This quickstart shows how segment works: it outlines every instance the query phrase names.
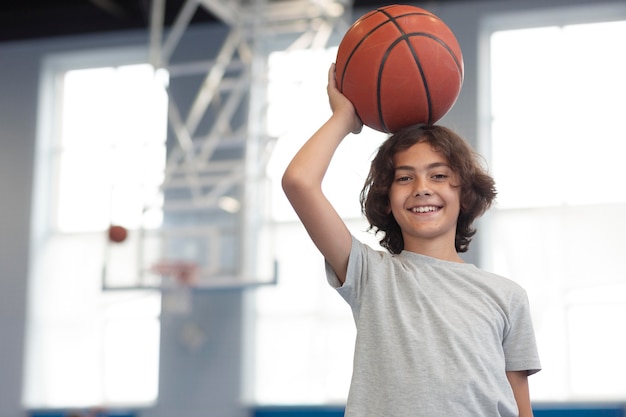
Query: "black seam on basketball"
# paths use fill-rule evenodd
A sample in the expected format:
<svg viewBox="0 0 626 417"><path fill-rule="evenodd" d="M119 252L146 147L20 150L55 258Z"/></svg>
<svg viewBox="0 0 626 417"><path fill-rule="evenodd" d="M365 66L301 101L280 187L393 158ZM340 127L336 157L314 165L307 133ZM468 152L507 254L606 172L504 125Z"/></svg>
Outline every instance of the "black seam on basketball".
<svg viewBox="0 0 626 417"><path fill-rule="evenodd" d="M436 18L436 16L432 15L433 14L422 12L410 12L402 14L395 16L393 16L386 12L382 11L383 13L392 19L396 19L408 16L426 16ZM436 19L439 20L441 19Z"/></svg>
<svg viewBox="0 0 626 417"><path fill-rule="evenodd" d="M403 41L405 42L411 53L418 68L422 81L426 96L427 101L428 115L427 120L430 125L432 121L432 102L429 87L419 57L417 53L409 41L409 37L400 25L396 22L396 18L384 12L390 20L396 27L400 33L400 37L393 42L385 53L385 60L390 50L391 50L399 43ZM380 81L377 90L378 107L380 116L382 121L382 113L380 93ZM425 15L425 13L409 13L402 16L413 15ZM384 66L381 62L381 68ZM380 80L380 73L379 78Z"/></svg>
<svg viewBox="0 0 626 417"><path fill-rule="evenodd" d="M345 74L351 60L353 56L359 48L362 43L374 32L384 25L390 21L385 21L371 29L368 33L363 36L350 52L346 60L341 76L341 82L338 87L341 92L343 92L343 83L345 79ZM367 17L370 18L373 14Z"/></svg>
<svg viewBox="0 0 626 417"><path fill-rule="evenodd" d="M385 52L381 60L378 70L376 85L376 91L377 109L378 113L379 121L384 132L390 132L386 124L383 116L382 107L381 89L382 77L383 69L389 54L392 47L389 47Z"/></svg>
<svg viewBox="0 0 626 417"><path fill-rule="evenodd" d="M433 40L445 48L454 61L461 78L461 84L463 81L463 71L461 57L456 55L450 46L440 38L428 33L422 32L416 32L406 33L396 20L408 16L423 16L435 19L443 23L438 17L428 12L409 12L394 16L385 10L397 7L397 5L391 5L379 8L364 18L363 21L367 21L378 13L382 13L387 19L369 30L350 51L346 60L341 76L341 82L338 87L341 92L343 91L345 76L353 58L356 52L367 39L376 31L386 24L391 23L398 29L400 35L394 42L384 53L378 69L376 89L377 107L381 130L389 132L383 116L382 99L382 77L383 69L393 49L399 44L404 41L412 54L421 77L427 101L428 115L428 124L432 124L432 99L425 73L416 50L410 42L409 38L417 36L422 36ZM357 110L357 116L360 117Z"/></svg>
<svg viewBox="0 0 626 417"><path fill-rule="evenodd" d="M412 37L419 36L427 37L437 42L446 49L452 58L462 79L463 77L463 72L462 67L453 50L449 46L448 44L444 42L441 38L435 36L430 33L424 32L414 32L408 34L408 37Z"/></svg>
<svg viewBox="0 0 626 417"><path fill-rule="evenodd" d="M463 73L462 68L458 58L454 52L441 38L435 37L432 34L422 33L438 41L442 45L446 48L452 57L462 77ZM445 25L445 23L438 17L434 15L429 13L417 12L411 12L396 16L394 19L413 15L418 16L426 16L431 17L439 21ZM392 17L388 13L384 13L389 17ZM413 35L418 33L410 33L407 35ZM395 6L390 6L386 8L394 7Z"/></svg>
<svg viewBox="0 0 626 417"><path fill-rule="evenodd" d="M387 20L382 22L376 26L371 29L368 33L364 35L361 39L353 48L346 59L343 70L341 76L341 82L338 88L343 94L343 84L345 79L345 75L349 66L350 61L363 42L366 41L369 36L381 27L389 23L391 21ZM380 113L380 103L378 103L379 113L379 118L384 129L384 131L388 132L388 128L384 127L384 122L382 117L382 113ZM374 16L378 12L380 12L380 9L378 9L362 20L366 20ZM355 111L360 120L362 119L355 107ZM380 96L377 90L377 98ZM378 81L377 85L377 89L380 83Z"/></svg>

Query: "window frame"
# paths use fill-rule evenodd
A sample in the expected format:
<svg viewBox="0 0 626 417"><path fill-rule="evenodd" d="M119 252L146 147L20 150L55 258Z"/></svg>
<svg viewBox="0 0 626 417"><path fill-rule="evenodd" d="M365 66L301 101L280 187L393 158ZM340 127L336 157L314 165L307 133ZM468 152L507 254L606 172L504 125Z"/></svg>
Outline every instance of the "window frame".
<svg viewBox="0 0 626 417"><path fill-rule="evenodd" d="M60 231L56 225L58 184L59 139L61 118L61 98L64 74L69 71L94 68L127 66L149 63L146 47L131 46L57 53L51 54L44 57L40 68L36 139L34 165L33 198L31 216L31 235L29 253L29 291L27 297L27 316L26 321L24 375L22 382L22 403L29 409L43 409L65 407L102 406L102 398L107 398L106 380L110 377L111 368L101 372L101 399L83 398L67 401L67 396L57 402L38 388L34 388L33 384L38 385L38 365L41 361L36 340L37 329L41 329L41 316L40 301L42 296L37 294L37 289L44 276L44 252L48 242L56 236L71 236L77 233ZM160 310L160 293L153 291L119 291L106 294L104 289L100 289L101 308L109 308L102 313L102 322L95 323L101 334L102 349L120 350L118 345L111 345L105 334L113 331L111 325L129 321L120 319L119 310L127 301L158 297L158 305ZM158 345L154 378L155 397L149 400L131 401L120 400L123 404L108 403L103 405L127 405L143 407L153 405L158 397ZM159 333L160 312L154 310L155 301L148 307L150 317L128 317L132 320L144 320ZM98 272L94 279L99 280L102 273Z"/></svg>
<svg viewBox="0 0 626 417"><path fill-rule="evenodd" d="M493 121L492 117L490 43L491 35L495 32L500 31L547 27L562 27L572 25L620 21L626 21L626 5L604 5L582 6L536 10L523 12L493 14L484 18L480 27L478 49L479 64L478 75L478 149L488 162L489 166L493 164L492 143L491 133ZM600 396L581 394L573 387L574 383L571 379L571 363L563 364L546 361L543 367L548 369L563 366L565 373L562 377L563 386L554 390L551 398L542 394L537 395L537 387L530 392L541 401L585 401L602 402L619 400L621 394ZM498 208L494 207L481 220L481 238L479 242L479 251L480 263L490 269L494 264L492 258L494 243L491 238L494 227L494 218ZM568 315L571 308L586 307L599 301L597 296L587 303L580 304L580 299L574 300L573 294L563 294L563 318L567 328L562 336L564 350L563 355L568 356L564 360L569 361L572 349L566 344L572 341L572 324ZM534 302L540 305L542 300L533 298L533 294L529 292L532 307ZM616 305L613 300L609 300L609 305ZM573 291L576 295L580 296L579 292ZM621 284L626 289L626 282ZM554 207L550 205L547 209Z"/></svg>

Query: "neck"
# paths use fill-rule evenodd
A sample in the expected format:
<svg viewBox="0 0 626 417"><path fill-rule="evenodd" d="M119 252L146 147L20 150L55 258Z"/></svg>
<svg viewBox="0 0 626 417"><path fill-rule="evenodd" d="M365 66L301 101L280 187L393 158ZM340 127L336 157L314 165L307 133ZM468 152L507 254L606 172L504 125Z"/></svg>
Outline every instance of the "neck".
<svg viewBox="0 0 626 417"><path fill-rule="evenodd" d="M439 242L427 240L414 240L407 242L405 239L405 250L438 259L451 262L464 263L464 260L460 257L455 248L454 243L450 244L447 242Z"/></svg>

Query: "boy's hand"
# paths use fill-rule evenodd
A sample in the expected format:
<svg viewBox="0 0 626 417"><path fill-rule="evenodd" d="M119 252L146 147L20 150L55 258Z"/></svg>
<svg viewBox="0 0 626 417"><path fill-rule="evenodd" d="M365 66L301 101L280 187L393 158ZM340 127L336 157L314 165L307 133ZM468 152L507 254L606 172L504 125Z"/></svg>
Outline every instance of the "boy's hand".
<svg viewBox="0 0 626 417"><path fill-rule="evenodd" d="M363 124L357 115L353 105L348 98L343 95L337 88L335 74L335 64L332 64L329 70L328 79L327 93L329 97L330 106L334 116L341 117L345 117L347 122L350 123L350 132L357 134L361 132Z"/></svg>

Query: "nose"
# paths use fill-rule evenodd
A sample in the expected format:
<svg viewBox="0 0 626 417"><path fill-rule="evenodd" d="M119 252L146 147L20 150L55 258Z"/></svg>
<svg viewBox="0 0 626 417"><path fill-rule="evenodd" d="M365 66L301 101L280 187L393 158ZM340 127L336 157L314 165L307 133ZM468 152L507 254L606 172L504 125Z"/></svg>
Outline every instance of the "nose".
<svg viewBox="0 0 626 417"><path fill-rule="evenodd" d="M415 182L414 195L415 197L422 196L428 196L432 195L432 192L428 186L427 180L423 179L417 178Z"/></svg>

